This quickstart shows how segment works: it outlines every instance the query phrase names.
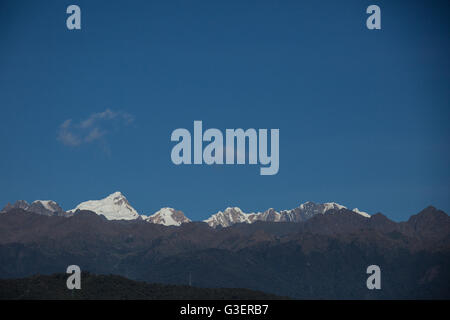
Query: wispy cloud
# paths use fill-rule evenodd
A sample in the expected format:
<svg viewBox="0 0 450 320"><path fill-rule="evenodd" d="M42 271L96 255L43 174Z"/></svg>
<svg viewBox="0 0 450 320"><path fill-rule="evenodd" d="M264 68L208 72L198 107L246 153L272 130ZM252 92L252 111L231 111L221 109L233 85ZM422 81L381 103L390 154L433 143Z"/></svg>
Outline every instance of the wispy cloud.
<svg viewBox="0 0 450 320"><path fill-rule="evenodd" d="M105 111L91 114L88 118L75 123L70 118L60 124L58 132L57 140L67 146L76 146L97 141L105 141L106 136L110 133L110 128L116 128L120 126L127 126L134 121L134 117L130 114L124 112L107 109Z"/></svg>

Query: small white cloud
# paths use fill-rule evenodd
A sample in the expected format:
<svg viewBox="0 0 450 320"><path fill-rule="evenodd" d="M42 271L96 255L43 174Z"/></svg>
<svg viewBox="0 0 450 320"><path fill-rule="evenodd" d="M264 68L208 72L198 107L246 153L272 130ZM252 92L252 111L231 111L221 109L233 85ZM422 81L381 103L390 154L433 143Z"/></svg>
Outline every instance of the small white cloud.
<svg viewBox="0 0 450 320"><path fill-rule="evenodd" d="M80 138L72 133L68 128L70 125L70 120L66 120L60 127L60 129L58 135L58 140L64 144L70 146L77 146L81 144L81 142Z"/></svg>
<svg viewBox="0 0 450 320"><path fill-rule="evenodd" d="M65 145L70 146L78 146L85 143L90 143L101 140L104 142L105 137L109 132L107 129L112 126L126 126L130 124L134 121L134 117L130 114L119 111L113 111L107 108L105 111L91 114L89 117L77 123L73 123L71 118L60 124L57 139L59 141Z"/></svg>
<svg viewBox="0 0 450 320"><path fill-rule="evenodd" d="M108 120L115 119L116 117L124 115L126 113L122 113L111 111L110 109L106 109L105 111L98 113L91 114L88 118L80 122L80 128L89 128L93 126L99 120Z"/></svg>
<svg viewBox="0 0 450 320"><path fill-rule="evenodd" d="M91 129L89 133L85 138L84 141L89 142L91 142L99 139L105 135L106 133L106 131L102 131L100 128L96 127L92 129Z"/></svg>

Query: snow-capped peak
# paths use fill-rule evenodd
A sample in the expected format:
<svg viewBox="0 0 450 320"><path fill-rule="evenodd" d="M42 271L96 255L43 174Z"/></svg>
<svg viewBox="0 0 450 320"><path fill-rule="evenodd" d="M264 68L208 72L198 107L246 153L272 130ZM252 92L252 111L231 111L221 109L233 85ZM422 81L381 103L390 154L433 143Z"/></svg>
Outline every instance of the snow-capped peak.
<svg viewBox="0 0 450 320"><path fill-rule="evenodd" d="M84 202L80 203L77 207L68 212L74 212L77 210L87 210L92 211L98 214L104 215L108 220L132 220L136 219L140 216L135 209L131 206L126 198L122 193L117 191L111 194L103 199L99 200L91 200Z"/></svg>
<svg viewBox="0 0 450 320"><path fill-rule="evenodd" d="M154 214L150 216L142 216L145 221L152 223L161 224L167 226L179 226L183 223L191 222L191 220L186 217L183 212L167 207L166 207L161 209Z"/></svg>
<svg viewBox="0 0 450 320"><path fill-rule="evenodd" d="M252 214L245 213L238 207L227 207L224 211L220 211L213 215L209 218L203 221L209 225L213 227L220 225L224 227L230 226L236 223L251 223L249 218Z"/></svg>
<svg viewBox="0 0 450 320"><path fill-rule="evenodd" d="M35 200L30 204L24 200L18 200L12 205L8 203L0 212L6 212L13 209L21 209L33 213L49 216L69 216L55 201L51 200Z"/></svg>
<svg viewBox="0 0 450 320"><path fill-rule="evenodd" d="M324 212L325 212L332 209L340 210L343 209L347 209L346 207L337 203L333 202L328 202L330 203L325 203L323 204L325 208L324 207Z"/></svg>
<svg viewBox="0 0 450 320"><path fill-rule="evenodd" d="M121 198L125 198L125 196L119 191L117 191L107 196L105 199L110 199Z"/></svg>
<svg viewBox="0 0 450 320"><path fill-rule="evenodd" d="M276 211L272 208L263 212L253 213L244 213L239 207L229 207L222 211L217 212L204 221L205 222L212 227L222 226L223 227L228 227L237 223L252 223L256 221L279 222L300 222L305 221L318 214L326 214L331 210L336 210L347 209L347 207L334 202L322 203L324 204L308 201L293 209L288 210ZM352 210L352 211L365 217L370 217L370 215L357 209Z"/></svg>
<svg viewBox="0 0 450 320"><path fill-rule="evenodd" d="M98 214L103 215L109 220L143 220L150 223L160 224L168 226L179 226L184 223L191 222L182 212L168 207L162 208L151 216L139 215L121 192L117 191L100 200L91 200L83 202L78 205L74 209L64 212L60 206L54 201L50 200L37 200L29 204L25 200L20 200L13 204L8 203L0 212L3 213L13 209L20 209L31 212L49 216L64 216L69 217L76 213L77 210L88 210ZM277 211L271 208L263 212L244 213L239 207L228 207L223 211L219 211L203 221L213 228L218 226L227 227L237 223L253 223L257 221L272 222L302 222L311 218L316 215L331 214L344 209L355 213L367 218L371 218L369 214L356 208L350 211L346 207L335 202L319 203L308 201L293 209Z"/></svg>
<svg viewBox="0 0 450 320"><path fill-rule="evenodd" d="M47 210L51 211L55 211L56 208L59 207L55 201L51 200L36 200L32 202L32 206L34 204L40 204Z"/></svg>

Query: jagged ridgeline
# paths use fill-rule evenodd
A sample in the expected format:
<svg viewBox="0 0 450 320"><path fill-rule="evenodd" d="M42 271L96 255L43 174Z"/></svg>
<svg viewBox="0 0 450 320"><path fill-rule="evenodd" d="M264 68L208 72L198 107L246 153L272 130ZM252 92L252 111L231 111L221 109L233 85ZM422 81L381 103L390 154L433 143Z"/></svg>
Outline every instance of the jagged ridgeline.
<svg viewBox="0 0 450 320"><path fill-rule="evenodd" d="M130 204L124 195L120 192L114 192L105 198L100 200L91 200L80 203L77 207L66 212L54 201L50 200L36 200L31 205L22 199L12 204L8 203L1 212L6 212L14 208L19 208L29 212L50 216L71 216L82 210L92 211L97 214L102 215L109 220L143 220L152 223L160 224L168 226L179 226L183 223L192 222L181 211L166 207L161 209L152 215L139 214ZM312 202L307 202L294 209L277 211L271 208L263 212L251 213L244 213L239 207L229 207L212 215L204 221L212 227L227 227L237 223L252 223L258 221L283 222L302 222L318 214L325 214L348 208L334 202L321 204L317 204ZM370 217L370 215L355 208L351 211L365 217Z"/></svg>
<svg viewBox="0 0 450 320"><path fill-rule="evenodd" d="M123 196L116 193L102 200L82 203L76 209L53 215L54 206L42 206L50 211L36 212L23 202L19 202L0 213L0 278L7 279L28 277L38 274L64 273L68 265L77 264L82 270L97 274L115 274L134 280L166 284L187 285L204 288L244 288L291 298L350 299L450 299L450 217L444 212L430 206L404 222L395 222L380 213L369 216L356 210L349 210L337 204L321 204L305 203L296 209L284 211L268 210L264 213L248 214L236 208L230 208L211 217L205 222L183 223L181 213L167 209L163 209L148 217L131 218L135 212ZM374 264L381 268L381 290L367 290L367 267ZM131 219L109 219L108 206L115 208L114 215L127 216Z"/></svg>

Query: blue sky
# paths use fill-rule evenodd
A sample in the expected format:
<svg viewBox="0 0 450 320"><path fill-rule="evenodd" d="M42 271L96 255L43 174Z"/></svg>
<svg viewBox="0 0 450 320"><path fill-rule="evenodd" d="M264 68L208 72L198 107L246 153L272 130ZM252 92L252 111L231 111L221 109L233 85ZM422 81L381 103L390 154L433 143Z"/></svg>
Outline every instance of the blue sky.
<svg viewBox="0 0 450 320"><path fill-rule="evenodd" d="M382 212L395 220L403 220L431 204L450 213L449 126L449 7L446 1L375 1L381 7L382 30L370 31L365 28L367 1L296 1L9 1L0 3L0 111L0 205L17 200L54 199L65 209L71 209L82 201L101 198L120 189L141 214L151 214L166 205L182 210L192 219L199 220L229 206L239 206L245 211L293 208L306 201L325 202L333 201L371 213ZM276 176L259 176L259 166L175 166L171 161L171 132L177 128L193 129L193 120L202 120L204 128L280 128L280 170ZM82 31L69 31L66 27L66 7L78 3L82 12Z"/></svg>

